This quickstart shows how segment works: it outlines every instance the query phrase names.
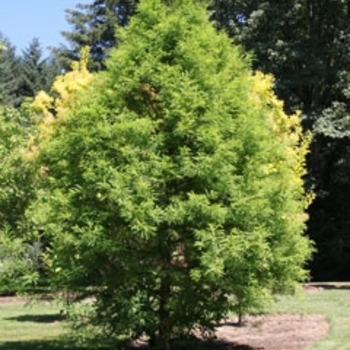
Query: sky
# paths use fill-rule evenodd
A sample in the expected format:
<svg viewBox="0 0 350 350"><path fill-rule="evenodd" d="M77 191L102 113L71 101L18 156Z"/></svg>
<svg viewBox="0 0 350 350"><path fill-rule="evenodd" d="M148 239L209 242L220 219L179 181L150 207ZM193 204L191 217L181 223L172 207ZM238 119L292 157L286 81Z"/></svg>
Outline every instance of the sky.
<svg viewBox="0 0 350 350"><path fill-rule="evenodd" d="M65 9L74 9L78 3L91 3L93 0L4 0L0 1L0 31L17 49L17 53L20 54L22 49L26 48L33 38L38 38L43 48L48 52L46 49L51 46L59 46L60 43L67 44L60 32L64 30L72 30L66 20Z"/></svg>

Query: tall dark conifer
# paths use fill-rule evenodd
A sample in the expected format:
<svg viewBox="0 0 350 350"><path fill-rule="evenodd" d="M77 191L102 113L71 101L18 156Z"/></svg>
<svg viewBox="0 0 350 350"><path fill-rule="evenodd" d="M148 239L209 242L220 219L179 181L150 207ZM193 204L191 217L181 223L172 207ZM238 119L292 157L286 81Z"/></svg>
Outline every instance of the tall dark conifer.
<svg viewBox="0 0 350 350"><path fill-rule="evenodd" d="M15 52L15 48L7 38L0 33L0 40L2 43L2 48L0 51L0 103L3 104L16 106L19 102L18 91L19 81L18 64L18 60Z"/></svg>
<svg viewBox="0 0 350 350"><path fill-rule="evenodd" d="M89 4L78 4L75 10L67 9L67 21L73 27L71 32L66 31L61 34L70 42L69 48L64 46L57 50L63 67L69 68L72 60L78 60L80 49L84 46L89 46L91 49L91 54L90 69L94 71L104 69L105 65L104 63L109 51L118 41L115 34L117 26L126 26L129 18L134 12L138 0L96 0Z"/></svg>
<svg viewBox="0 0 350 350"><path fill-rule="evenodd" d="M43 51L38 39L34 38L27 48L23 50L20 60L20 66L19 70L20 76L20 88L19 93L22 98L29 97L34 97L39 90L49 91L55 77L58 73L58 68L53 59L43 57Z"/></svg>

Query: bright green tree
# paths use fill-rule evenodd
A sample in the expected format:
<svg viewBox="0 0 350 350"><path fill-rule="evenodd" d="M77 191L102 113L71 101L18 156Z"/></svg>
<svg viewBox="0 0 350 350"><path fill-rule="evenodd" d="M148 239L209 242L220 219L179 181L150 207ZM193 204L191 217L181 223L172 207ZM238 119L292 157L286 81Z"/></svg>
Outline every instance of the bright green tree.
<svg viewBox="0 0 350 350"><path fill-rule="evenodd" d="M29 203L33 201L37 193L37 186L40 181L40 175L45 169L40 169L36 174L33 170L33 160L38 152L37 145L37 138L51 128L51 124L61 117L66 111L74 105L76 91L88 84L91 79L91 74L86 70L86 65L83 59L80 64L76 63L70 73L56 78L51 90L55 98L42 91L38 93L33 103L23 103L21 107L16 109L8 106L0 106L0 156L2 163L0 171L0 292L9 292L28 291L36 285L45 283L45 272L42 265L42 251L47 243L42 231L37 231L26 218L25 213L28 207ZM89 50L82 50L82 57L86 59ZM33 119L37 122L34 128Z"/></svg>
<svg viewBox="0 0 350 350"><path fill-rule="evenodd" d="M298 281L308 276L303 267L311 252L310 242L303 236L307 198L303 190L304 160L307 148L297 116L287 117L272 91L272 79L260 73L252 74L249 58L222 33L217 33L208 21L206 7L196 1L180 0L145 0L139 5L138 12L126 30L120 30L121 45L111 53L106 72L99 73L80 94L74 96L74 102L41 128L36 138L38 149L33 154L38 166L42 187L29 215L37 227L45 233L50 245L45 258L56 286L94 296L91 313L83 319L107 334L136 338L145 332L162 350L169 350L171 337L187 334L196 327L209 331L232 310L240 314L259 309L273 292L291 292Z"/></svg>
<svg viewBox="0 0 350 350"><path fill-rule="evenodd" d="M12 292L20 290L30 287L38 280L38 276L40 248L40 243L34 240L29 236L25 216L25 212L29 203L34 197L35 191L32 168L31 164L25 161L24 154L27 147L27 143L32 133L32 128L29 122L25 108L18 110L8 106L0 106L0 157L1 161L0 176L0 292Z"/></svg>

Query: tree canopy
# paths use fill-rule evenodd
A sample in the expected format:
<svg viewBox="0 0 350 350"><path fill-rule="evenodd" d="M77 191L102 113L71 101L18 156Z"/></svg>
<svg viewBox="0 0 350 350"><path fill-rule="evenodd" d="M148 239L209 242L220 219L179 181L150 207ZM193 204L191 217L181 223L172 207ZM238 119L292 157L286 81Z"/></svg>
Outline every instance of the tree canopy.
<svg viewBox="0 0 350 350"><path fill-rule="evenodd" d="M304 212L309 200L303 188L307 142L302 136L298 115L288 117L283 111L283 104L273 94L273 79L258 72L252 73L250 59L223 33L217 33L208 20L206 5L193 0L146 0L141 2L137 12L126 29L119 30L120 46L111 52L106 71L86 80L71 97L67 96L64 108L52 115L43 107L39 132L34 140L32 156L37 165L41 188L29 214L35 226L43 232L50 243L44 258L56 285L94 296L95 301L84 320L110 335L136 338L145 332L162 350L169 350L171 337L187 334L196 327L209 330L231 310L239 314L260 308L273 292L291 292L297 282L308 276L303 266L311 253L310 241L303 235L306 217ZM79 76L86 74L83 66Z"/></svg>
<svg viewBox="0 0 350 350"><path fill-rule="evenodd" d="M66 9L68 22L72 27L72 31L66 31L61 34L69 41L69 47L63 46L56 51L62 63L63 67L68 68L70 67L72 60L79 60L79 54L82 47L86 46L90 46L90 60L89 67L91 71L105 69L105 61L108 56L108 52L117 44L116 29L119 26L124 27L128 22L129 17L134 13L135 7L138 2L137 0L96 0L88 4L78 4L76 9Z"/></svg>
<svg viewBox="0 0 350 350"><path fill-rule="evenodd" d="M218 27L225 29L237 43L242 44L245 49L254 54L254 69L273 74L276 78L275 92L284 102L286 112L302 110L301 119L305 130L312 130L313 140L308 158L308 175L305 180L305 185L316 193L316 198L309 210L310 216L308 227L308 234L316 243L318 250L311 268L314 278L321 280L328 279L348 279L350 262L349 210L350 186L348 174L350 161L349 156L349 114L350 96L349 92L350 42L350 11L349 1L336 0L332 1L295 1L265 2L251 0L247 1L216 1L212 15Z"/></svg>
<svg viewBox="0 0 350 350"><path fill-rule="evenodd" d="M0 39L4 48L0 52L0 103L13 106L18 104L19 100L18 95L18 88L19 84L18 73L18 67L19 63L15 52L15 48L7 38L0 33Z"/></svg>
<svg viewBox="0 0 350 350"><path fill-rule="evenodd" d="M34 98L37 93L42 90L45 91L49 91L51 87L55 77L60 73L57 65L51 57L44 58L41 45L38 39L34 38L30 43L27 48L24 49L19 60L19 95L24 99L28 97Z"/></svg>
<svg viewBox="0 0 350 350"><path fill-rule="evenodd" d="M9 106L0 106L0 156L1 160L0 177L0 283L0 293L8 292L12 293L32 286L38 278L38 259L40 252L38 244L27 244L32 241L28 231L27 222L25 216L29 203L33 198L35 192L33 178L32 165L24 160L23 155L26 151L27 143L33 131L27 114L25 109L19 110Z"/></svg>

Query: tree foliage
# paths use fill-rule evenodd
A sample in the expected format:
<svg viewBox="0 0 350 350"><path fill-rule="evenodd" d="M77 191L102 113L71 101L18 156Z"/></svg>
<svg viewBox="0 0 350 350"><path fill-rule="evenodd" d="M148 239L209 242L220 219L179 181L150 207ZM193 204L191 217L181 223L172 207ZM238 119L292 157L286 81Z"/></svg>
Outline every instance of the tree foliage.
<svg viewBox="0 0 350 350"><path fill-rule="evenodd" d="M289 112L300 109L304 128L313 132L313 139L308 159L308 176L305 184L316 192L316 198L310 209L310 222L308 226L308 233L316 242L318 249L312 268L314 277L318 279L347 279L349 275L350 240L348 232L349 222L349 202L350 184L347 176L349 165L349 84L350 10L349 1L336 0L328 1L306 0L273 2L250 1L216 1L212 15L218 26L227 30L235 41L243 45L245 49L254 53L254 68L273 74L276 78L275 89L278 95L285 103L285 109Z"/></svg>
<svg viewBox="0 0 350 350"><path fill-rule="evenodd" d="M33 39L29 46L23 50L22 55L16 55L16 49L7 38L0 34L0 40L2 43L2 49L0 49L0 103L4 105L11 106L17 108L23 103L26 98L33 98L41 89L46 91L50 88L55 77L59 72L58 65L53 57L44 58L40 43L38 39Z"/></svg>
<svg viewBox="0 0 350 350"><path fill-rule="evenodd" d="M89 67L91 71L100 70L105 68L105 61L111 48L117 45L118 40L115 34L118 26L125 26L128 22L129 17L134 13L135 7L137 0L95 0L91 3L87 4L78 4L76 9L67 9L67 21L73 27L71 32L66 31L61 34L69 41L70 47L61 47L57 52L64 67L69 68L73 59L78 61L81 48L86 46L90 47L90 60Z"/></svg>
<svg viewBox="0 0 350 350"><path fill-rule="evenodd" d="M310 257L310 242L302 235L306 218L304 211L308 201L303 189L304 162L308 142L302 137L298 116L287 117L272 90L272 79L260 73L252 75L249 59L222 33L217 33L209 23L205 6L195 1L181 0L171 1L150 0L142 2L127 29L118 32L121 43L118 49L112 51L106 71L95 76L82 91L69 97L67 106L53 118L44 112L39 133L34 141L35 156L42 187L30 213L35 225L44 231L50 246L45 259L56 285L95 296L89 320L107 334L137 337L146 332L163 350L170 349L170 337L186 334L198 326L207 331L232 310L240 313L259 309L272 292L287 292L293 290L297 281L307 276L302 264ZM61 79L71 85L71 80L66 76Z"/></svg>
<svg viewBox="0 0 350 350"><path fill-rule="evenodd" d="M52 58L44 58L40 42L37 38L34 38L27 48L24 49L20 58L19 63L19 95L23 98L29 97L33 98L40 90L48 91L51 87L55 77L59 74L58 67Z"/></svg>
<svg viewBox="0 0 350 350"><path fill-rule="evenodd" d="M0 106L0 156L1 160L0 177L0 282L0 292L12 292L22 290L29 287L38 280L38 273L40 249L40 244L37 240L35 244L33 238L28 233L27 221L25 217L25 213L30 201L35 197L35 189L33 179L33 173L31 164L26 162L23 156L32 131L27 112L25 108L18 110L8 106Z"/></svg>
<svg viewBox="0 0 350 350"><path fill-rule="evenodd" d="M2 42L3 48L0 52L0 103L13 106L17 106L19 102L18 93L19 80L18 77L18 67L19 63L15 52L15 48L7 38L0 33L0 41Z"/></svg>
<svg viewBox="0 0 350 350"><path fill-rule="evenodd" d="M30 185L30 172L22 157L32 130L24 111L20 111L8 106L0 106L0 157L2 161L0 172L0 226L9 225L12 229L16 229L20 225L32 191Z"/></svg>

